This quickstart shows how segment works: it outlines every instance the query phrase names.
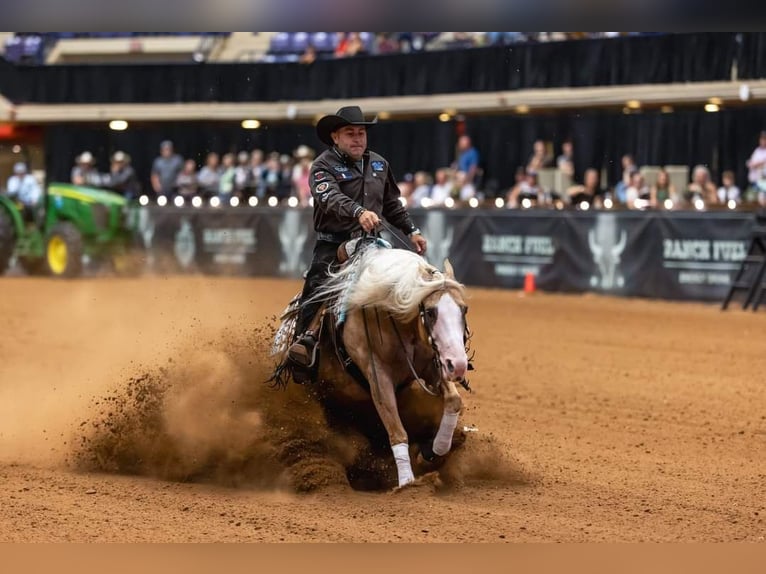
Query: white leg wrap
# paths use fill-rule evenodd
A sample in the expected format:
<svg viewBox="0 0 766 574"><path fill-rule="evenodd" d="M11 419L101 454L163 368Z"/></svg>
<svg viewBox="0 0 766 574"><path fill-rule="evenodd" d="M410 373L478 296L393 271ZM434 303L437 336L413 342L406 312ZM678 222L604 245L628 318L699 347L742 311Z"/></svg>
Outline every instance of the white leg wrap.
<svg viewBox="0 0 766 574"><path fill-rule="evenodd" d="M397 466L398 476L398 482L400 487L414 481L414 476L411 465L408 444L406 443L400 443L392 446L393 455Z"/></svg>
<svg viewBox="0 0 766 574"><path fill-rule="evenodd" d="M445 412L442 417L438 431L434 440L432 449L435 454L441 456L445 455L450 452L453 434L457 424L459 413L449 413Z"/></svg>

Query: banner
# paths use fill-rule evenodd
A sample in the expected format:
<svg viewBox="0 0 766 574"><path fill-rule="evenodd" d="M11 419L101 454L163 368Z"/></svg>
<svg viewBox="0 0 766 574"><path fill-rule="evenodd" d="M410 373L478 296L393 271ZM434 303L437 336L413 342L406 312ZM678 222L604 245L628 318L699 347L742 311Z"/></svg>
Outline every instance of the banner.
<svg viewBox="0 0 766 574"><path fill-rule="evenodd" d="M698 300L722 300L748 249L749 237L756 217L749 213L648 212L618 211L478 210L412 209L412 217L429 242L427 260L442 269L445 258L450 258L459 280L473 286L522 288L526 274L534 274L539 289L564 292L596 291L615 295ZM300 278L310 264L314 242L312 210L272 208L177 208L141 207L137 214L137 241L146 251L147 268L153 272L285 277ZM401 234L385 231L382 235L398 248L409 247L409 240Z"/></svg>

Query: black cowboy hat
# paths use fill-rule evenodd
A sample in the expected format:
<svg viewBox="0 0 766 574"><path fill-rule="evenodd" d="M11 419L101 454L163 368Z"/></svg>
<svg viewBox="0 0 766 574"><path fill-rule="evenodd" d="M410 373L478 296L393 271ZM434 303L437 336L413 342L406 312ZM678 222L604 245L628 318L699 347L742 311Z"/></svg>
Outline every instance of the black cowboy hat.
<svg viewBox="0 0 766 574"><path fill-rule="evenodd" d="M335 145L330 134L342 127L349 125L369 126L377 123L377 116L370 121L365 121L364 115L360 107L356 106L341 107L335 115L326 115L319 120L316 127L317 134L320 140L330 146Z"/></svg>

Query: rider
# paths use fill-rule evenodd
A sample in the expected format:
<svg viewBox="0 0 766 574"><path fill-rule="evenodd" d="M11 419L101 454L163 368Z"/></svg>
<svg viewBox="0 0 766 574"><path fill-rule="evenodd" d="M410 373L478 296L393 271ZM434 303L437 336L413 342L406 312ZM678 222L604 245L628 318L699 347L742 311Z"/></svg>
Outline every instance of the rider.
<svg viewBox="0 0 766 574"><path fill-rule="evenodd" d="M316 127L318 138L331 147L316 158L311 168L309 182L314 202L314 224L316 239L312 262L307 274L301 298L302 302L295 330L300 335L288 351L288 357L297 365L307 367L313 363L318 334L308 327L321 305L321 301L306 302L322 284L327 277L331 265L336 264L338 247L345 241L376 229L382 216L409 237L416 252L422 255L426 252L427 243L400 202L400 192L388 163L383 157L367 149L367 126L377 123L377 117L367 122L359 106L342 107L335 115L327 115L320 119Z"/></svg>

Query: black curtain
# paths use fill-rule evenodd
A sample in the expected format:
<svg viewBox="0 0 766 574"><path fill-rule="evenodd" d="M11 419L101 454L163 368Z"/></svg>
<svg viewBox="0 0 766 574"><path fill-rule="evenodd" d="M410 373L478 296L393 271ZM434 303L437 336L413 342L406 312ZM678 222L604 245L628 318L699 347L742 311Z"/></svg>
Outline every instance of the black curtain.
<svg viewBox="0 0 766 574"><path fill-rule="evenodd" d="M429 52L401 55L367 56L334 60L319 60L311 65L262 63L241 64L101 65L63 65L19 68L13 72L0 68L0 90L9 89L6 95L15 101L50 103L125 103L225 101L229 102L334 99L562 87L729 80L735 53L751 62L748 66L749 73L763 74L763 45L748 36L746 44L738 44L735 33L698 33L583 40ZM749 53L760 48L760 54Z"/></svg>
<svg viewBox="0 0 766 574"><path fill-rule="evenodd" d="M752 33L743 33L738 35L737 51L738 73L738 77L744 79L749 79L766 78L766 33L762 32L754 32Z"/></svg>
<svg viewBox="0 0 766 574"><path fill-rule="evenodd" d="M744 163L757 145L759 131L766 128L766 107L727 110L717 113L698 111L680 111L670 114L653 113L625 114L599 111L540 116L488 116L467 118L465 128L480 153L486 184L494 180L501 191L512 185L515 167L526 165L535 139L553 142L556 155L565 139L573 139L578 179L587 167L607 167L611 186L621 175L620 157L626 153L634 154L638 165L708 165L717 182L723 170L734 170L740 185L745 186L747 172ZM140 177L147 185L152 161L157 156L160 142L166 138L174 141L177 151L186 158L194 158L200 166L208 150L223 153L256 148L290 154L298 145L307 144L319 152L325 147L317 140L313 126L280 124L265 126L258 130L243 130L237 123L188 122L180 123L133 125L126 132L115 132L100 126L59 125L46 128L46 157L49 180L68 180L74 157L86 149L97 157L101 171L108 170L108 156L118 148L129 153ZM396 176L401 179L405 173L420 170L431 172L454 161L457 132L455 123L426 120L381 122L369 131L369 146L390 160Z"/></svg>

